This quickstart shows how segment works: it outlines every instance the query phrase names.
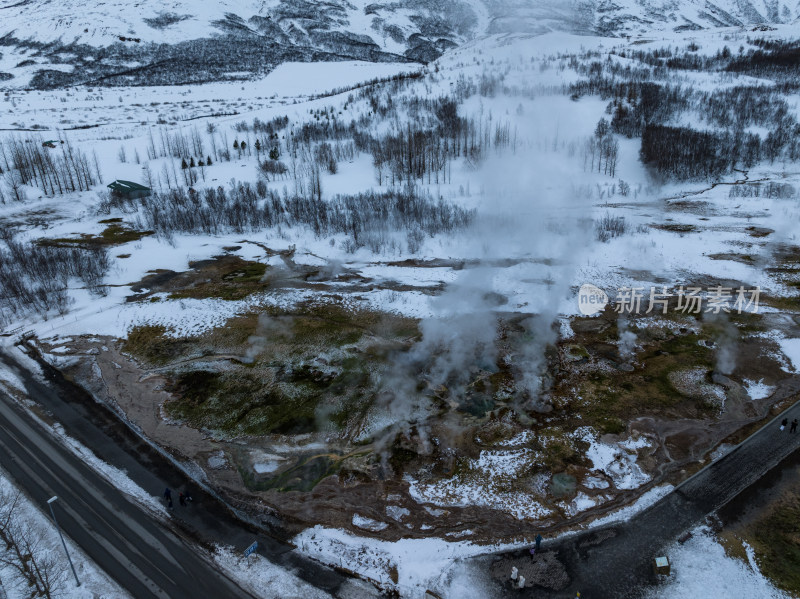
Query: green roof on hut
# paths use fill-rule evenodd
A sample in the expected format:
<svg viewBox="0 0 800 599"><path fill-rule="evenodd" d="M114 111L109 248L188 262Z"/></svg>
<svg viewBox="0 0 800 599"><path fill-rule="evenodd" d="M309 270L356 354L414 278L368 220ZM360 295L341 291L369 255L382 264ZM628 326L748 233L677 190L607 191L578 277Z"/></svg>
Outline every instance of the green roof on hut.
<svg viewBox="0 0 800 599"><path fill-rule="evenodd" d="M116 180L107 186L113 191L124 193L129 193L139 191L150 191L150 188L134 182L123 180Z"/></svg>

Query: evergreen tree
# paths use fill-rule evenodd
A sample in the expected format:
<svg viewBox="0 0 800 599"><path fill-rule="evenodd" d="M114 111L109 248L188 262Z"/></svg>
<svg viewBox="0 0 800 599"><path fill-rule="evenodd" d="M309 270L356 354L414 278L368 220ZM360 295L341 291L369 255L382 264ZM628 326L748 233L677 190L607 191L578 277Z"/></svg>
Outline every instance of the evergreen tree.
<svg viewBox="0 0 800 599"><path fill-rule="evenodd" d="M597 125L595 132L595 136L599 139L604 138L608 134L609 130L609 123L605 118L601 118Z"/></svg>

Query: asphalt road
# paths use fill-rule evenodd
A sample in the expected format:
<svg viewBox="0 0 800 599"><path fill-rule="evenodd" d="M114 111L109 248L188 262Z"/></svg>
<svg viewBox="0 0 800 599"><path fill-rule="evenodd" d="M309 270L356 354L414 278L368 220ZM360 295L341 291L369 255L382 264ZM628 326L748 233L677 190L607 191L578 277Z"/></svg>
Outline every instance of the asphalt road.
<svg viewBox="0 0 800 599"><path fill-rule="evenodd" d="M543 549L556 551L570 578L570 584L558 593L535 587L512 591L508 581L496 584L497 593L525 597L574 597L579 590L583 598L638 597L648 585L659 583L652 570L652 560L659 555L664 555L664 549L684 533L698 525L751 487L785 460L800 450L800 433L779 432L780 421L784 418L800 420L800 402L797 402L721 458L696 473L655 504L624 522L592 530L543 545ZM506 564L494 564L504 572L509 570L516 560L530 558L525 551L501 554L494 559Z"/></svg>
<svg viewBox="0 0 800 599"><path fill-rule="evenodd" d="M36 503L43 507L49 498L56 495L59 499L54 505L59 523L66 533L106 572L137 599L199 597L239 598L251 596L211 566L192 547L129 500L101 476L64 448L7 397L3 395L0 405L0 451L2 466Z"/></svg>
<svg viewBox="0 0 800 599"><path fill-rule="evenodd" d="M225 599L248 595L233 586L233 593L212 593L204 581L211 576L220 579L222 575L213 573L197 552L199 547L211 548L216 543L242 551L257 539L259 546L257 553L306 582L334 596L373 597L378 595L372 587L299 554L287 540L291 537L274 517L265 512L258 524L241 520L223 503L200 487L168 457L145 441L105 405L97 402L82 388L65 379L59 371L40 362L46 380L36 376L7 352L0 351L0 365L10 369L24 383L26 392L72 438L77 440L106 462L125 472L132 481L156 498L161 497L165 487L172 488L175 506L168 524L159 523L132 503L42 430L4 394L0 393L0 402L4 413L16 414L16 419L36 431L35 441L27 441L30 430L14 433L0 417L0 463L26 492L37 501L45 501L54 494L63 498L58 507L74 506L75 514L66 513L64 523L71 537L105 570L136 598L158 596ZM140 594L139 589L159 579L136 561L123 556L107 542L101 545L88 533L97 530L112 531L98 527L84 513L83 504L90 501L103 516L99 523L120 523L117 535L109 537L124 546L128 538L137 545L129 553L146 562L152 557L156 566L175 578L166 595ZM173 544L156 544L160 552L175 556L195 556L185 563L200 567L199 573L182 566L178 571L173 559L167 559L130 532L133 528L151 542L154 529L160 530ZM176 495L190 490L194 501L187 507L179 506ZM51 472L58 472L60 478L75 473L81 475L59 484L59 478L50 483ZM73 488L80 497L76 503L67 491ZM46 468L31 457L30 452L35 452ZM108 562L106 552L119 558ZM178 545L183 549L174 555L172 549Z"/></svg>

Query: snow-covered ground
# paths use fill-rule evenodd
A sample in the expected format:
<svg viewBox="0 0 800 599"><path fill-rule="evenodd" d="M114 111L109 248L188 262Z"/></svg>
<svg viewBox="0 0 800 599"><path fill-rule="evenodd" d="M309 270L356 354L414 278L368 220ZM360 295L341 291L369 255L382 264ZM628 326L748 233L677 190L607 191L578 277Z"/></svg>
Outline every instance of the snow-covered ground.
<svg viewBox="0 0 800 599"><path fill-rule="evenodd" d="M379 109L351 91L328 96L335 88L356 87L369 80L418 70L423 76L407 89L380 95L379 102L400 102L415 94L431 99L453 93L470 82L485 85L501 72L505 77L493 93L473 94L458 107L459 113L486 127L507 126L514 136L514 148L488 153L481 162L458 158L442 181L421 180L417 186L437 200L477 211L476 224L468 230L424 236L415 252L401 233L381 251L348 248L346 234L316 235L303 225L242 233L178 234L168 240L150 236L113 247L105 297L92 296L78 281L71 282L69 311L43 317L26 313L7 317L7 329L31 330L42 339L96 334L123 337L137 324L161 324L174 336L195 335L224 324L232 316L275 306L287 307L316 295L309 289L269 290L233 302L220 299L172 299L164 292L145 302L129 302L130 285L157 270L186 271L190 262L228 253L278 270L290 268L271 252L294 250L295 265L350 270L369 280L370 289L351 290L348 283L329 283L342 305L396 312L417 318L434 319L489 311L488 292L504 297L503 312L544 313L563 320L579 312L574 289L589 282L612 294L621 287L674 286L693 279L736 281L778 296L797 295L791 286L770 276L764 267L780 244L797 244L798 197L731 197L729 186L697 182L656 185L638 159L639 142L618 137L620 160L615 176L587 171L581 152L600 118L608 118L608 101L595 96L570 98L565 87L581 78L570 66L570 56L593 50L604 60L627 61L609 50L655 49L698 40L705 56L746 40L747 32L737 28L688 36L668 32L656 39L628 41L553 33L538 37L502 36L478 40L453 51L427 67L349 62L326 64L283 64L264 79L183 87L69 89L46 92L8 90L0 127L22 130L36 124L56 138L64 127L89 126L69 133L72 142L96 159L105 182L118 178L143 181L149 168L155 190L166 192L180 181L175 159L149 156L151 140L174 134L197 135L209 156L212 145L246 141L250 150L204 168L197 190L257 180L257 160L250 123L287 115L296 127L341 114L341 123L366 119L376 131L403 131L402 121L418 117L403 107L397 121L369 121ZM435 539L389 543L363 539L349 533L317 527L301 534L296 540L302 551L327 563L345 566L414 597L427 584L450 593L481 590L460 561L487 548ZM510 492L508 484L531 468L537 457L522 438L518 445L483 450L469 464L471 478L428 482L407 478L416 501L442 506L476 505L505 511L521 519L538 519L551 511L532 497ZM19 226L19 239L58 238L102 233L110 216L136 224L138 215L116 209L100 213L97 194L106 188L99 183L91 191L50 198L36 188L26 187L28 202L0 204L0 218ZM637 464L637 451L649 446L646 438L607 444L592 431L578 430L575 437L587 442L594 488L637 489L651 479ZM340 161L337 172L320 174L323 198L387 187L378 182L371 155L359 154ZM703 532L690 544L677 548L675 596L692 596L689 560L682 552L707 550L733 573L739 563L719 555L714 541ZM762 163L749 171L749 180L776 180L800 188L800 176L785 164ZM725 73L686 73L684 82L705 90L754 80ZM627 232L604 243L595 238L594 222L606 214L626 219ZM800 339L776 339L790 370L800 369ZM563 507L571 516L596 506L603 498L582 492ZM774 388L760 380L746 380L751 399L767 398ZM386 524L355 513L352 525L377 532ZM268 189L289 195L296 182L287 177L267 182ZM656 500L670 489L661 486L648 492L632 510ZM80 37L85 22L67 19L66 33ZM233 570L241 565L223 549L217 561ZM454 290L445 303L431 289L439 284ZM759 577L741 575L742 588L754 589ZM262 474L277 466L266 456L256 466ZM292 583L276 576L274 592L284 592ZM20 384L11 373L0 373L0 379L14 386ZM249 11L251 2L217 4ZM208 33L187 19L191 36ZM263 572L247 562L249 577ZM413 265L439 259L449 264ZM214 15L197 13L193 19L210 19ZM97 31L98 41L114 33ZM11 53L2 60L22 60Z"/></svg>
<svg viewBox="0 0 800 599"><path fill-rule="evenodd" d="M489 553L529 546L530 542L501 546L482 546L462 541L446 541L438 539L408 539L392 543L359 537L344 531L323 528L318 526L304 531L293 540L301 552L330 565L346 566L386 588L396 588L403 597L422 598L428 588L447 598L485 599L493 596L483 571L470 559ZM692 531L692 538L682 544L676 542L664 550L671 562L671 575L645 591L645 596L651 599L683 598L692 599L709 596L737 599L763 598L782 599L791 596L776 588L760 571L751 550L748 563L729 556L710 530L699 527ZM669 485L651 491L633 506L620 510L593 524L600 525L628 519L636 512L644 509L672 489Z"/></svg>
<svg viewBox="0 0 800 599"><path fill-rule="evenodd" d="M315 526L304 531L293 539L298 551L329 565L346 567L386 588L398 589L403 597L415 598L424 596L425 590L430 589L447 598L454 597L483 598L491 596L484 571L470 560L491 553L513 550L529 546L533 540L523 539L515 543L496 545L480 545L469 541L449 540L434 538L411 539L389 542L355 535L347 531ZM631 518L634 514L647 508L672 490L672 485L664 485L650 490L633 503L591 523L591 528ZM363 521L364 517L354 515L354 520Z"/></svg>
<svg viewBox="0 0 800 599"><path fill-rule="evenodd" d="M555 34L534 38L483 40L448 53L427 69L423 85L428 96L447 93L463 78L478 78L502 71L520 87L530 86L532 97L472 97L459 109L465 115L510 125L518 139L516 154L488 155L481 165L454 162L448 183L420 185L437 197L480 212L480 224L467 235L443 235L425 240L415 257L489 260L516 258L529 261L492 269L485 281L490 290L508 297L510 310L538 311L551 306L567 316L578 312L573 289L589 281L612 295L625 286L649 287L665 280L679 283L687 271L703 277L744 282L765 291L789 292L760 268L761 261L778 243L791 241L795 232L788 223L800 212L794 200L738 197L733 207L724 185L691 198L696 203L675 211L656 201L703 187L699 184L682 184L653 188L638 158L635 140L620 139L620 157L617 177L585 172L578 150L605 112L606 102L592 96L575 103L560 91L577 77L557 52L575 52L592 45L605 50L612 40ZM203 130L208 123L216 126L228 142L253 135L234 130L239 122L285 115L299 124L319 110L343 112L343 119L363 117L370 109L358 101L348 104L349 93L307 101L307 95L419 68L402 65L347 62L282 65L263 80L235 83L212 83L184 88L106 88L88 91L10 92L10 108L0 120L2 126L37 124L54 128L62 126L60 111L68 111L77 124L102 123L98 128L69 132L72 142L97 155L105 181L117 178L141 180L146 162L160 187L166 187L163 170L173 161L161 158L147 160L149 136L169 131L198 132L208 150L211 135ZM39 335L95 333L123 334L134 324L146 321L163 322L179 335L198 332L196 322L212 326L263 301L273 305L278 298L249 298L241 302L189 301L124 305L126 286L154 268L183 270L189 261L208 258L243 240L240 235L176 235L170 246L149 237L114 248L113 269L107 278L109 296L98 299L76 288L70 314L36 325ZM379 263L412 257L402 242L396 250L377 256L363 248L351 254L343 250L344 237L320 238L302 230L265 231L252 238L277 250L297 245L300 265L315 260L310 253L355 269L363 275L414 286L458 282L462 277L450 269L390 267ZM98 214L95 193L72 194L71 202L43 197L39 189L29 189L30 203L24 207L11 203L0 207L0 217L25 222L33 211L49 214L47 228L28 228L24 237L55 237L102 232L104 215ZM322 187L326 196L378 188L370 158L362 155L341 164L338 174L322 174ZM420 317L435 313L425 296L416 292L390 293L377 290L358 294L360 303ZM247 154L207 167L200 188L256 179L255 157ZM593 230L572 224L608 213L625 218L630 233L598 244ZM158 125L155 119L188 118L236 109L241 115L199 118L187 124ZM779 176L788 184L796 179L777 166L756 168L749 178ZM752 263L718 258L737 246L751 246ZM747 226L775 230L768 244L753 244ZM650 226L666 223L700 228L704 232L683 234ZM236 253L246 259L264 260L256 246L246 245ZM632 188L631 196L620 196L619 179ZM285 178L269 185L277 191L292 184ZM288 294L282 300L291 303L305 296ZM27 322L8 322L7 327L28 326ZM716 38L704 37L710 51ZM705 214L715 215L713 227Z"/></svg>
<svg viewBox="0 0 800 599"><path fill-rule="evenodd" d="M651 446L651 442L645 437L630 439L614 444L600 442L593 431L580 428L575 431L575 435L591 445L585 455L592 461L592 470L606 474L618 489L634 489L649 481L650 477L636 464L637 450Z"/></svg>
<svg viewBox="0 0 800 599"><path fill-rule="evenodd" d="M780 342L781 349L786 356L790 361L795 372L800 371L800 339L782 339Z"/></svg>
<svg viewBox="0 0 800 599"><path fill-rule="evenodd" d="M778 589L761 573L755 560L752 556L752 551L748 552L749 562L745 563L726 554L725 549L707 528L700 527L694 530L692 538L682 544L675 543L666 552L671 562L671 575L657 587L650 590L645 596L649 599L697 599L703 597L724 597L728 599L784 599L792 596Z"/></svg>
<svg viewBox="0 0 800 599"><path fill-rule="evenodd" d="M17 489L4 471L0 469L0 496L5 501L0 508L0 513L5 513L16 499L13 509L13 518L18 526L30 532L37 540L36 558L44 561L55 560L53 572L57 573L55 579L53 599L121 599L131 597L114 582L69 539L65 538L80 584L76 586L56 529L44 506L36 505ZM0 547L0 595L12 599L24 599L30 597L30 591L26 582L21 581L14 569L5 559L14 563L14 558L4 547ZM54 509L59 510L57 502Z"/></svg>
<svg viewBox="0 0 800 599"><path fill-rule="evenodd" d="M243 557L240 552L228 547L217 547L212 557L217 566L233 579L238 581L241 586L256 597L265 598L279 597L283 599L326 599L332 596L310 585L285 569L277 566L255 552L248 557ZM353 597L358 597L357 589L363 584L358 581L353 581L345 585L352 587ZM344 593L348 592L343 588Z"/></svg>
<svg viewBox="0 0 800 599"><path fill-rule="evenodd" d="M761 380L757 381L747 379L745 382L746 383L745 387L750 398L754 400L764 399L772 395L775 390L775 387L764 384Z"/></svg>
<svg viewBox="0 0 800 599"><path fill-rule="evenodd" d="M403 597L422 598L428 589L436 591L443 597L489 597L488 585L484 575L463 562L469 558L485 554L492 550L510 549L510 546L487 547L464 542L453 542L440 539L406 539L394 542L388 542L356 536L349 532L317 526L306 530L292 540L299 551L324 563L336 566L344 566L377 583L385 589L397 589ZM473 582L469 585L464 584L464 576Z"/></svg>

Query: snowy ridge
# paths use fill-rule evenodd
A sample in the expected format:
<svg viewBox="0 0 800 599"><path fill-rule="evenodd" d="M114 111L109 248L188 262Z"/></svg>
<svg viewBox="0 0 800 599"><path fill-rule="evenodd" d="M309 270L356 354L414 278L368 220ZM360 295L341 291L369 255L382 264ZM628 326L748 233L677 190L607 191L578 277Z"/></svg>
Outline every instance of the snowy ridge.
<svg viewBox="0 0 800 599"><path fill-rule="evenodd" d="M797 4L776 0L718 0L714 1L696 0L623 0L617 1L603 0L578 3L590 8L593 15L593 29L599 33L615 34L626 33L646 33L652 30L671 30L675 31L760 24L793 23L800 15Z"/></svg>
<svg viewBox="0 0 800 599"><path fill-rule="evenodd" d="M315 3L299 0L219 0L201 3L179 0L168 1L142 0L133 11L125 1L91 2L40 0L0 0L0 36L45 43L82 44L101 47L117 43L143 43L172 44L231 33L270 36L275 44L295 43L322 49L326 44L325 33L346 41L373 46L379 50L425 61L466 40L488 34L513 32L542 33L555 30L613 35L658 30L681 30L774 23L794 23L800 15L800 6L784 0L570 0L457 0L443 3L433 0L397 1L343 0Z"/></svg>
<svg viewBox="0 0 800 599"><path fill-rule="evenodd" d="M176 0L165 2L145 0L131 10L130 4L121 0L96 3L86 3L67 0L56 3L51 0L33 0L25 2L1 0L0 7L3 16L0 35L46 43L55 42L105 46L119 42L172 44L229 33L244 34L251 33L270 36L275 44L294 43L319 47L325 32L363 44L378 46L384 51L401 54L418 47L423 37L441 48L474 34L488 23L485 8L477 0L440 3L430 0L411 2L381 2L333 0L325 3L316 3L299 0L221 0L204 3Z"/></svg>
<svg viewBox="0 0 800 599"><path fill-rule="evenodd" d="M334 0L320 4L301 0L222 0L201 4L180 0L165 3L143 0L132 10L120 0L104 3L80 3L75 0L63 0L55 9L53 0L0 0L0 80L5 86L53 89L79 85L126 86L181 85L263 76L284 62L326 62L352 59L373 62L429 63L448 51L489 35L567 33L586 35L625 36L698 30L708 28L758 26L796 23L800 9L784 0L665 0L480 0L381 2Z"/></svg>

